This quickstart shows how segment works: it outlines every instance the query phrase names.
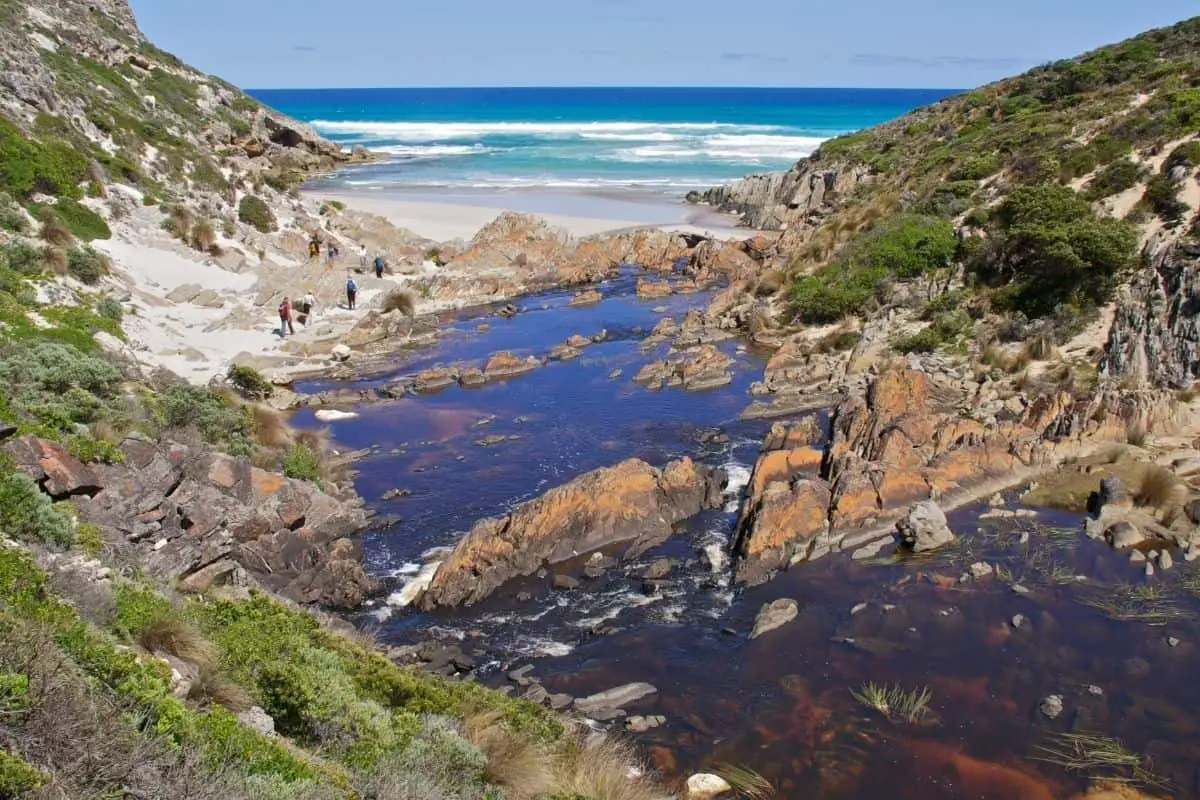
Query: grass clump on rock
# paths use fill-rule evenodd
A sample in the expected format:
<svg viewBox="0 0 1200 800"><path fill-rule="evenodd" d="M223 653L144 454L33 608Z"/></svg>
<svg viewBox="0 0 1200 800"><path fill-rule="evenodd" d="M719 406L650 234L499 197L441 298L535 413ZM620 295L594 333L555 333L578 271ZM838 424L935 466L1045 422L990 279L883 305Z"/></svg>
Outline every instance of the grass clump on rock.
<svg viewBox="0 0 1200 800"><path fill-rule="evenodd" d="M283 473L290 478L314 482L319 481L321 476L321 463L319 455L306 445L301 443L297 443L291 447L282 460Z"/></svg>
<svg viewBox="0 0 1200 800"><path fill-rule="evenodd" d="M258 370L248 365L231 365L227 374L228 381L242 396L252 400L264 400L273 394L274 388L270 381Z"/></svg>
<svg viewBox="0 0 1200 800"><path fill-rule="evenodd" d="M382 303L381 309L382 313L399 312L407 316L412 316L415 312L415 297L409 292L401 290L393 290L386 295Z"/></svg>

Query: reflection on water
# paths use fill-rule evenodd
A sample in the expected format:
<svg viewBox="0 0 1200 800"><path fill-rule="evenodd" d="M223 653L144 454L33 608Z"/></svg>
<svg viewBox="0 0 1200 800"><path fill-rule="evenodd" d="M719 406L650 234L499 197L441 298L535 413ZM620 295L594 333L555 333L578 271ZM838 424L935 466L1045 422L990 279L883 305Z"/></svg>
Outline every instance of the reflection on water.
<svg viewBox="0 0 1200 800"><path fill-rule="evenodd" d="M658 464L683 454L728 469L735 489L744 484L767 424L736 421L763 361L727 342L721 348L736 358L734 383L712 392L648 391L628 381L638 368L666 350L641 351L634 330L652 328L665 304L678 319L705 295L642 302L631 297L631 277L607 284L605 301L589 309L569 308L567 292L526 298L516 319L488 318L489 331L477 332L481 320L464 314L438 346L364 386L437 363L480 361L496 349L542 354L572 334L609 330L610 340L587 348L580 360L553 363L508 382L362 407L360 418L334 424L335 436L346 446L374 448L356 484L375 509L402 521L366 535L368 562L377 573L398 576L398 594L374 615L385 640L407 642L435 627L496 658L480 678L503 684L501 665L532 662L550 690L579 696L629 681L648 681L660 689L629 712L663 714L668 725L638 737L661 771L673 777L724 762L760 771L788 798L1067 798L1085 788L1087 773L1075 774L1032 758L1063 732L1100 733L1119 738L1169 783L1165 796L1200 797L1200 681L1199 573L1184 563L1147 584L1141 566L1082 535L1080 517L1044 511L1035 519L979 520L980 507L950 515L960 543L930 558L899 557L886 548L873 562L857 563L840 554L792 570L767 585L734 594L725 555L738 504L697 516L659 549L572 592L555 592L547 575L516 581L476 608L426 614L403 606L436 556L430 549L450 545L475 522L592 469L636 456ZM851 694L867 682L931 691L930 713L917 724L891 721L859 704ZM752 642L746 636L761 605L782 596L798 600L802 611L795 621ZM650 562L664 556L680 562L656 591L646 594L639 575ZM1063 714L1050 720L1037 710L1048 694L1063 697ZM961 578L979 561L994 565L998 572L978 580ZM1126 619L1153 601L1158 624ZM411 493L388 502L377 499L394 488Z"/></svg>

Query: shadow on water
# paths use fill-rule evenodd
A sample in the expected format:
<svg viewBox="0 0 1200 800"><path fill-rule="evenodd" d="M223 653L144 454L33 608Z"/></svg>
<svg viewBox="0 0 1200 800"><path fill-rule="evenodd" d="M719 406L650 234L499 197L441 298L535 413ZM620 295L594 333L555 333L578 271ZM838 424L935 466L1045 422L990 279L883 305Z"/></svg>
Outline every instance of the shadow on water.
<svg viewBox="0 0 1200 800"><path fill-rule="evenodd" d="M874 560L853 563L844 553L798 567L763 586L735 593L724 558L737 514L737 499L686 522L665 545L570 592L554 591L548 574L512 582L478 607L427 614L392 603L377 606L370 623L385 641L404 644L436 630L491 655L478 677L500 685L510 666L531 662L549 690L580 696L630 681L648 681L660 691L627 710L667 716L668 724L638 737L660 770L672 777L725 761L761 772L787 798L1067 798L1085 788L1087 776L1031 759L1059 733L1088 732L1117 737L1170 785L1163 796L1200 797L1200 682L1195 679L1200 656L1200 572L1185 564L1147 580L1143 566L1084 536L1079 515L1043 510L1034 518L981 520L982 506L950 515L959 543L929 558L900 557L887 548ZM629 381L638 368L665 353L665 347L643 352L634 329L650 330L665 305L676 319L707 298L704 294L647 301L631 298L633 279L627 275L605 286L605 301L590 308L569 308L565 291L525 299L513 320L460 313L437 347L359 385L370 385L438 363L481 360L496 350L542 354L574 333L627 332L587 348L577 361L554 362L510 381L361 407L359 418L333 424L342 445L371 449L356 484L375 510L400 522L365 534L368 564L377 573L411 580L431 549L451 545L473 524L591 469L636 456L658 465L683 454L730 470L734 490L743 486L768 423L737 421L763 360L728 341L720 347L736 359L733 383L711 392L647 391ZM859 704L851 694L867 682L931 690L930 713L917 724L891 721ZM794 622L752 641L747 638L761 604L782 597L795 598L802 610ZM666 556L680 565L649 595L639 575L650 562ZM1064 713L1050 720L1038 710L1047 695L1062 695ZM992 576L961 580L980 561L998 567ZM394 488L411 494L388 502L377 499Z"/></svg>

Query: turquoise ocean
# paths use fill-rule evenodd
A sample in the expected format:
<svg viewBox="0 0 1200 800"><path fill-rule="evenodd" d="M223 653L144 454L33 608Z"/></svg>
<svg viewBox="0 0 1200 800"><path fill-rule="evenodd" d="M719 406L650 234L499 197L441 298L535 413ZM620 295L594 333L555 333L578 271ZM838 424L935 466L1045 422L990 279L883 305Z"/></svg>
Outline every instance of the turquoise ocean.
<svg viewBox="0 0 1200 800"><path fill-rule="evenodd" d="M324 185L439 194L569 190L615 193L631 191L675 197L752 173L785 169L828 138L879 123L952 94L952 90L717 88L455 88L451 89L371 89L259 90L250 93L258 99L311 125L322 134L347 146L362 145L384 156L380 162L343 171Z"/></svg>

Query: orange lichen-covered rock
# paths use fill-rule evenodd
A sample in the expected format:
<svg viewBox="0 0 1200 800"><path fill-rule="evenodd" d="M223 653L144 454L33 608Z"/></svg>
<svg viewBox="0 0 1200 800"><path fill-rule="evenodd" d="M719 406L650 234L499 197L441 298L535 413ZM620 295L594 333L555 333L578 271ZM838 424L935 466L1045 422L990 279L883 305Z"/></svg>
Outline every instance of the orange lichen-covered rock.
<svg viewBox="0 0 1200 800"><path fill-rule="evenodd" d="M675 524L705 509L720 505L725 474L683 458L659 469L634 458L613 466L589 472L532 500L519 504L508 516L480 520L460 542L438 570L420 603L426 608L476 603L513 577L532 574L545 565L558 563L615 544L624 544L631 556L667 540Z"/></svg>

